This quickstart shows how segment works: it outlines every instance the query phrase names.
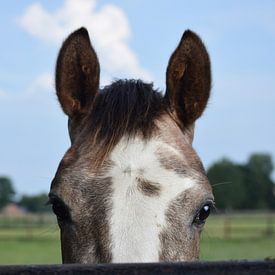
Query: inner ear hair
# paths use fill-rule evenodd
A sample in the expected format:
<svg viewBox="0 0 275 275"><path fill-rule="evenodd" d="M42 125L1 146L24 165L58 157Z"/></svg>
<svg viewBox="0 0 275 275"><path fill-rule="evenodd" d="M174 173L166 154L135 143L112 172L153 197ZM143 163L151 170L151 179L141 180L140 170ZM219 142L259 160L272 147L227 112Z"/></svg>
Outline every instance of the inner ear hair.
<svg viewBox="0 0 275 275"><path fill-rule="evenodd" d="M80 28L68 36L68 37L64 42L61 48L57 59L56 70L56 90L58 98L64 112L72 119L87 112L88 108L92 103L99 88L99 78L100 68L97 56L91 44L87 30L84 28Z"/></svg>
<svg viewBox="0 0 275 275"><path fill-rule="evenodd" d="M184 33L178 46L172 55L169 61L166 73L166 98L172 111L175 112L178 118L184 127L195 122L195 120L201 116L207 104L209 98L211 86L211 71L210 60L206 49L202 41L196 34L189 30L184 32Z"/></svg>

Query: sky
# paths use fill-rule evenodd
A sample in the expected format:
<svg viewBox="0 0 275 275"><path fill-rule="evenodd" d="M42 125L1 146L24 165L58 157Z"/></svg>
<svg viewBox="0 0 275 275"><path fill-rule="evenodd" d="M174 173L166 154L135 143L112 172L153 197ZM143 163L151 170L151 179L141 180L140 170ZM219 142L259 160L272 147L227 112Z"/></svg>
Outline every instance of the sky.
<svg viewBox="0 0 275 275"><path fill-rule="evenodd" d="M240 163L245 162L251 153L257 152L270 153L275 162L275 1L232 1L130 0L61 0L52 1L24 0L1 1L0 21L0 176L9 176L12 180L16 191L20 194L35 194L39 192L47 192L59 162L70 145L67 129L67 119L61 110L54 91L54 74L56 58L61 44L69 33L82 26L88 29L92 43L98 55L101 67L101 76L100 85L104 86L114 79L121 78L140 78L148 82L154 82L154 87L165 92L165 71L170 56L186 28L195 31L203 40L210 54L213 78L211 99L204 114L196 123L194 146L206 168L216 161L225 157Z"/></svg>

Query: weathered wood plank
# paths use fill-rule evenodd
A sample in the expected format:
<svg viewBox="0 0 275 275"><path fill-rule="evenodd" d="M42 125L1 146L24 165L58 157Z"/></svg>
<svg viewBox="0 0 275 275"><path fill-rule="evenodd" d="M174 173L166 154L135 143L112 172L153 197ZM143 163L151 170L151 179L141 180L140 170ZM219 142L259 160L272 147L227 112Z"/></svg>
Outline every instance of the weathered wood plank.
<svg viewBox="0 0 275 275"><path fill-rule="evenodd" d="M54 265L20 265L0 266L0 274L21 274L25 275L42 274L84 274L82 275L91 274L166 274L217 274L222 275L231 274L235 275L268 274L275 274L275 260L269 260L267 261L234 261L200 262L170 263L160 263L138 264L109 264L87 265L74 264Z"/></svg>

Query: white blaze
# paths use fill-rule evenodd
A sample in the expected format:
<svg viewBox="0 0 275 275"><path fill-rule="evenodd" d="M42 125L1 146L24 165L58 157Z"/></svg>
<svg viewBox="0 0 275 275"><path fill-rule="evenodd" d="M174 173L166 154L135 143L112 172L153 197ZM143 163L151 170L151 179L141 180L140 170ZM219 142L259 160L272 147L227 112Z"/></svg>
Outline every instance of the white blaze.
<svg viewBox="0 0 275 275"><path fill-rule="evenodd" d="M130 140L122 139L112 152L111 159L114 163L114 167L110 171L113 189L112 206L110 221L111 247L113 262L155 262L159 260L159 255L160 245L159 234L165 227L165 213L171 201L176 197L187 189L195 185L195 179L181 177L173 171L163 168L157 159L156 152L158 148L170 149L171 153L176 153L174 148L157 140L153 140L145 142L140 139L136 138ZM161 190L159 195L155 196L145 196L137 187L137 177L159 184Z"/></svg>

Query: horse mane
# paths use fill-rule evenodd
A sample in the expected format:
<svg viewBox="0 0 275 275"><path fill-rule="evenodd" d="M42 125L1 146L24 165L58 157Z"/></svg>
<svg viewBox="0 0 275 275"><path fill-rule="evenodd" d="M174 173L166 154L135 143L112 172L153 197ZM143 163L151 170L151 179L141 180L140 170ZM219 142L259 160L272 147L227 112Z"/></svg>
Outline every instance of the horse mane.
<svg viewBox="0 0 275 275"><path fill-rule="evenodd" d="M161 93L157 90L153 89L153 84L144 83L143 81L131 79L132 80L118 80L107 86L102 89L97 96L88 117L89 125L89 131L92 135L92 141L94 148L97 148L96 161L99 166L111 152L120 139L125 136L130 138L140 134L145 140L151 137L156 128L155 120L168 110L166 102Z"/></svg>

